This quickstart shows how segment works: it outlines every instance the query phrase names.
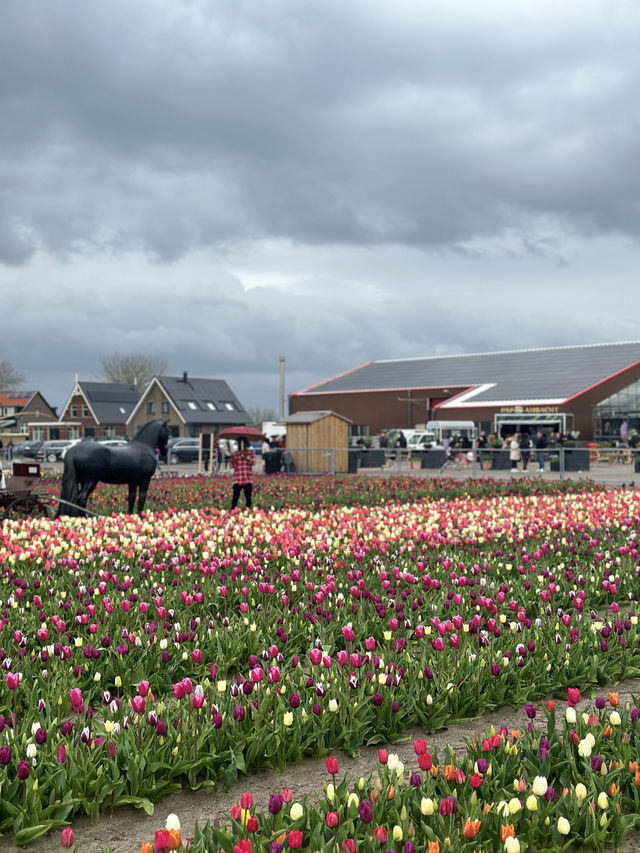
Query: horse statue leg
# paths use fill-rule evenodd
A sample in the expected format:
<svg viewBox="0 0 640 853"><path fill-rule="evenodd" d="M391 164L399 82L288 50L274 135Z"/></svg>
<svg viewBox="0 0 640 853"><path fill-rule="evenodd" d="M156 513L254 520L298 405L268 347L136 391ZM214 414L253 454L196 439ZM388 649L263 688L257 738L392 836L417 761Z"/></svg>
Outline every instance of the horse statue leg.
<svg viewBox="0 0 640 853"><path fill-rule="evenodd" d="M137 486L138 486L137 482L130 482L128 485L128 514L133 514L135 503Z"/></svg>
<svg viewBox="0 0 640 853"><path fill-rule="evenodd" d="M57 518L64 515L73 516L77 515L77 509L72 505L78 503L79 485L76 475L74 462L71 453L64 461L64 465L60 501L55 516Z"/></svg>
<svg viewBox="0 0 640 853"><path fill-rule="evenodd" d="M87 480L86 482L82 483L80 491L78 495L77 502L78 505L84 509L77 511L78 515L84 516L85 514L83 510L85 509L90 496L95 489L98 483L98 480Z"/></svg>
<svg viewBox="0 0 640 853"><path fill-rule="evenodd" d="M141 481L139 485L138 506L138 514L141 514L144 508L151 477L148 477Z"/></svg>

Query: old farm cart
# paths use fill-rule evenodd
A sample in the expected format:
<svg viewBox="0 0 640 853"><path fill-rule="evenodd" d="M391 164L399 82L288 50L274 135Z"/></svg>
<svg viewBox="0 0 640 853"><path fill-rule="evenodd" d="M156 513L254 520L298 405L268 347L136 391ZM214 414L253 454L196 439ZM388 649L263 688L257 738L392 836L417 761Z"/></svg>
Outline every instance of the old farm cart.
<svg viewBox="0 0 640 853"><path fill-rule="evenodd" d="M49 517L49 505L51 498L42 497L34 491L40 479L40 464L35 462L23 463L14 462L13 467L13 474L6 480L6 484L0 490L0 520L12 516L17 517L40 516Z"/></svg>

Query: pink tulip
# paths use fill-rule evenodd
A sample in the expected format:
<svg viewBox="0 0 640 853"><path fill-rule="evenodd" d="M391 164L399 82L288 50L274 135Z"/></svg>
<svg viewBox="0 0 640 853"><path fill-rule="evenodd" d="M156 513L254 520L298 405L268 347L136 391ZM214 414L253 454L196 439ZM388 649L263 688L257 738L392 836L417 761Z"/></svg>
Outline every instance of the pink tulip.
<svg viewBox="0 0 640 853"><path fill-rule="evenodd" d="M5 674L5 680L8 688L13 691L17 689L20 682L20 678L19 673L13 673L9 672Z"/></svg>

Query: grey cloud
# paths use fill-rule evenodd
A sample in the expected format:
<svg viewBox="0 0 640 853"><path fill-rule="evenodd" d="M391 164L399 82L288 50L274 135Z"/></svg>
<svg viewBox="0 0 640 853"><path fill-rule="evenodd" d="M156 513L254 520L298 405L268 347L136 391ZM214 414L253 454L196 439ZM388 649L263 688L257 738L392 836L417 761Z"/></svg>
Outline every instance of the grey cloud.
<svg viewBox="0 0 640 853"><path fill-rule="evenodd" d="M0 235L0 255L9 263L26 262L35 242L58 255L72 254L86 247L143 249L158 261L172 262L192 249L275 235L310 245L400 243L431 249L502 233L516 216L523 231L533 232L538 218L552 212L565 229L599 233L618 231L636 235L638 223L636 154L638 61L631 48L637 41L640 14L631 5L612 13L594 3L579 16L546 11L498 15L497 7L462 4L467 26L453 8L428 14L420 3L301 4L286 0L263 6L253 2L181 3L161 9L149 2L82 6L51 0L30 17L17 1L5 3L0 13L0 50L4 72L0 92L4 121L0 139L18 179L5 191L9 208L33 239L17 246L10 234Z"/></svg>

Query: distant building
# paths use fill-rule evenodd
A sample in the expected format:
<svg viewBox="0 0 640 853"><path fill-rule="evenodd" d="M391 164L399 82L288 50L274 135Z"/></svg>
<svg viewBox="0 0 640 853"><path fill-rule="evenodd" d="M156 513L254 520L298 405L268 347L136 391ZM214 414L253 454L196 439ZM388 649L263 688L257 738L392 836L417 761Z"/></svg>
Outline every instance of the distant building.
<svg viewBox="0 0 640 853"><path fill-rule="evenodd" d="M57 415L54 409L49 405L40 392L36 391L1 391L0 396L0 433L19 433L29 435L29 422L37 423L57 420Z"/></svg>
<svg viewBox="0 0 640 853"><path fill-rule="evenodd" d="M170 435L191 437L218 432L223 427L233 425L246 425L250 417L225 380L191 377L185 372L182 377L164 376L154 376L130 414L128 421L128 431L132 436L139 427L153 418L160 417L167 419Z"/></svg>
<svg viewBox="0 0 640 853"><path fill-rule="evenodd" d="M127 420L141 396L135 387L128 384L103 382L76 381L74 387L60 415L60 426L67 434L58 436L62 438L106 436L124 436L127 432Z"/></svg>
<svg viewBox="0 0 640 853"><path fill-rule="evenodd" d="M352 434L373 435L387 428L416 428L431 420L472 420L488 433L560 429L564 432L577 432L581 440L619 439L623 431L640 430L640 342L631 342L376 361L372 361L298 391L289 397L289 414L311 410L326 409L341 414L352 422Z"/></svg>

